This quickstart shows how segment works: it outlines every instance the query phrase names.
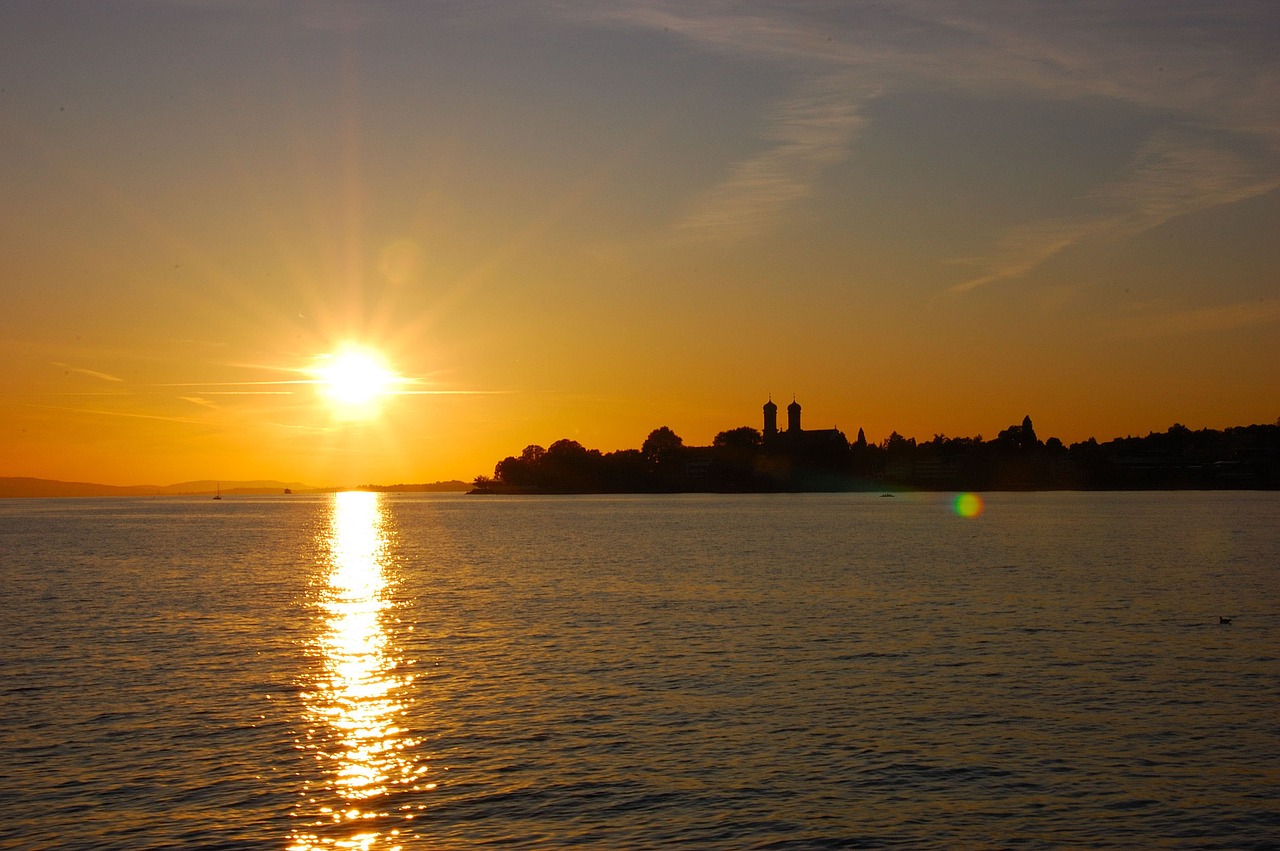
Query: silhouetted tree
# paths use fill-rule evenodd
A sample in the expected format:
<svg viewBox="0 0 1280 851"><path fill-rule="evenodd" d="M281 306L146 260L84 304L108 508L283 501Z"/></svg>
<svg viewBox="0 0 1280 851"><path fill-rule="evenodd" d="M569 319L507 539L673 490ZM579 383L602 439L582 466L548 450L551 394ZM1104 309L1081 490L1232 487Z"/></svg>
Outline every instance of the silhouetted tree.
<svg viewBox="0 0 1280 851"><path fill-rule="evenodd" d="M883 448L892 453L903 453L915 448L916 442L914 438L904 438L894 430L887 439L882 444Z"/></svg>
<svg viewBox="0 0 1280 851"><path fill-rule="evenodd" d="M613 492L640 493L655 490L649 465L639 449L626 449L608 453L602 459L602 475L607 486L606 490Z"/></svg>
<svg viewBox="0 0 1280 851"><path fill-rule="evenodd" d="M495 479L514 486L525 486L533 484L532 470L517 458L509 456L495 464Z"/></svg>
<svg viewBox="0 0 1280 851"><path fill-rule="evenodd" d="M744 426L718 433L713 439L708 468L702 482L708 489L726 492L746 492L760 489L757 479L757 470L762 460L763 438L761 432L753 428Z"/></svg>
<svg viewBox="0 0 1280 851"><path fill-rule="evenodd" d="M729 449L750 452L758 449L762 444L762 436L759 430L746 426L720 432L714 437L712 445L717 448Z"/></svg>
<svg viewBox="0 0 1280 851"><path fill-rule="evenodd" d="M1038 447L1039 441L1036 437L1036 427L1032 426L1032 415L1023 416L1023 433L1021 433L1021 439L1023 439L1023 449L1028 449L1034 447Z"/></svg>
<svg viewBox="0 0 1280 851"><path fill-rule="evenodd" d="M1028 414L1024 419L1021 424L1012 426L1000 432L995 442L998 448L1009 450L1028 450L1036 448L1040 445L1035 433L1031 419Z"/></svg>
<svg viewBox="0 0 1280 851"><path fill-rule="evenodd" d="M874 486L883 481L929 488L991 489L996 488L1280 488L1280 424L1192 430L1177 422L1164 432L1100 442L1093 438L1067 447L1056 436L1041 442L1028 415L1022 422L1001 432L996 440L984 443L983 436L952 438L940 433L921 445L895 432L878 445L868 444L861 428L857 442L831 454L778 444L765 447L759 432L747 426L718 433L711 447L685 447L682 439L666 426L653 430L640 448L602 454L571 440L559 440L546 449L534 444L496 464L493 478L478 476L475 481L478 492L652 492L690 489L732 491L803 490Z"/></svg>
<svg viewBox="0 0 1280 851"><path fill-rule="evenodd" d="M538 465L541 472L540 481L543 487L549 490L564 492L571 492L597 489L602 456L598 450L588 450L575 440L562 439L550 444Z"/></svg>
<svg viewBox="0 0 1280 851"><path fill-rule="evenodd" d="M659 467L667 466L679 459L683 446L683 440L668 427L664 426L652 431L646 438L641 447L641 453L652 466Z"/></svg>

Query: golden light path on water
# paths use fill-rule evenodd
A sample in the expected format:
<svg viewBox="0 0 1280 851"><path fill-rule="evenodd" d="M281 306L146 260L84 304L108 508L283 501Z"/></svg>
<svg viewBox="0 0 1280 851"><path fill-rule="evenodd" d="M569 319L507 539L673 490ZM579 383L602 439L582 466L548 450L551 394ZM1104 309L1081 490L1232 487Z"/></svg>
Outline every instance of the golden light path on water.
<svg viewBox="0 0 1280 851"><path fill-rule="evenodd" d="M319 641L319 667L302 696L308 711L306 735L298 738L297 747L314 755L323 780L307 785L293 816L306 822L291 832L290 851L317 849L397 849L412 832L396 826L414 818L410 806L400 807L393 817L391 796L430 787L419 782L426 769L411 758L416 742L397 725L406 708L403 695L412 677L395 675L399 655L387 630L387 619L393 617L389 588L386 522L377 493L349 492L335 494L330 524L318 533L329 571L318 601L322 619Z"/></svg>

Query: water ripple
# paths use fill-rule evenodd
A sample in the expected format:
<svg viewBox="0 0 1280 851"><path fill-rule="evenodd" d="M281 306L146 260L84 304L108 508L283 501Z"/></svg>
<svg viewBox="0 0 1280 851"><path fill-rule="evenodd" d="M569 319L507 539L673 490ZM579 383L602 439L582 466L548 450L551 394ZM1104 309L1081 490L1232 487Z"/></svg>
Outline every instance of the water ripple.
<svg viewBox="0 0 1280 851"><path fill-rule="evenodd" d="M982 518L965 522L929 499L882 501L857 495L476 500L355 495L356 499L47 501L0 505L0 662L0 807L0 846L28 848L390 848L551 847L630 848L1277 847L1280 677L1276 667L1280 498L1266 494L991 494Z"/></svg>

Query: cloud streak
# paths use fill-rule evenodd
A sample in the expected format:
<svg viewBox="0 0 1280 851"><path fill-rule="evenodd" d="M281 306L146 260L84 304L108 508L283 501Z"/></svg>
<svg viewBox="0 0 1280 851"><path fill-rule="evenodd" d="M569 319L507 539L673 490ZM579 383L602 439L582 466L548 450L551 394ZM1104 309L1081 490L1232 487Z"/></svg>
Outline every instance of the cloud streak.
<svg viewBox="0 0 1280 851"><path fill-rule="evenodd" d="M860 110L878 94L878 84L851 71L870 62L876 57L832 39L828 31L804 15L793 15L786 7L714 4L691 13L685 5L656 3L564 4L569 16L589 23L659 30L673 34L705 51L783 64L796 81L790 94L769 104L760 117L758 139L763 143L761 151L728 166L719 182L697 194L673 228L682 238L745 239L765 229L783 213L816 191L824 172L845 159L864 120Z"/></svg>
<svg viewBox="0 0 1280 851"><path fill-rule="evenodd" d="M204 421L190 418L99 409L84 408L31 403L18 403L30 408L118 418L150 420L195 425L205 425Z"/></svg>
<svg viewBox="0 0 1280 851"><path fill-rule="evenodd" d="M1059 102L1108 100L1125 103L1163 123L1136 154L1127 173L1083 198L1046 199L1047 207L1085 201L1093 212L1019 223L980 248L982 272L951 287L956 293L1024 276L1074 244L1106 233L1135 234L1186 214L1259 196L1280 186L1280 64L1273 49L1280 13L1274 4L1249 0L1209 5L1182 0L1158 4L1047 3L1036 0L928 0L859 3L712 3L691 14L683 3L616 1L612 3L561 3L560 10L580 22L663 31L704 51L776 64L797 80L791 95L768 106L758 117L765 149L728 166L718 184L697 194L674 227L682 235L742 239L762 230L820 189L823 173L848 157L865 122L865 106L871 99L920 90L964 92L971 96L1010 95Z"/></svg>
<svg viewBox="0 0 1280 851"><path fill-rule="evenodd" d="M1280 186L1280 176L1225 147L1187 133L1163 131L1153 135L1138 153L1128 177L1096 192L1095 197L1103 203L1120 207L1128 212L1124 221L1136 232L1148 229L1185 214L1212 207L1234 203L1272 191Z"/></svg>
<svg viewBox="0 0 1280 851"><path fill-rule="evenodd" d="M1182 216L1264 195L1280 187L1276 155L1280 150L1280 108L1273 94L1280 85L1280 73L1263 23L1270 18L1272 35L1278 23L1273 7L1249 2L1214 5L1170 2L1157 8L1059 5L1053 9L1036 3L946 4L914 4L915 11L973 39L964 51L970 60L955 67L960 84L979 90L1008 85L1042 98L1066 101L1101 98L1123 101L1161 117L1165 125L1154 131L1134 156L1126 173L1082 198L1094 208L1094 214L1046 218L1014 226L995 238L978 274L951 287L952 292L966 292L994 282L1019 279L1073 245L1103 235L1126 237L1150 230ZM1015 29L1002 21L1027 21Z"/></svg>
<svg viewBox="0 0 1280 851"><path fill-rule="evenodd" d="M689 234L741 238L758 232L783 211L812 193L821 172L847 157L850 140L862 122L856 103L847 96L840 80L820 80L811 84L803 91L775 105L769 116L765 138L773 145L760 154L736 164L725 180L695 200L689 213L677 226L677 230Z"/></svg>
<svg viewBox="0 0 1280 851"><path fill-rule="evenodd" d="M95 378L102 381L117 383L122 383L124 379L110 374L94 370L72 366L68 364L60 362L52 362L53 366L57 367L69 372L73 372Z"/></svg>
<svg viewBox="0 0 1280 851"><path fill-rule="evenodd" d="M1270 298L1195 309L1163 312L1130 320L1113 330L1111 337L1118 339L1146 339L1228 331L1256 326L1280 323L1280 298Z"/></svg>
<svg viewBox="0 0 1280 851"><path fill-rule="evenodd" d="M1014 227L1000 237L993 252L984 260L985 272L951 287L952 292L965 292L990 283L1019 278L1075 244L1102 234L1131 236L1156 228L1178 217L1260 196L1280 188L1280 177L1235 152L1208 139L1181 132L1161 131L1152 136L1139 151L1125 177L1094 190L1090 197L1102 211L1094 216L1042 220Z"/></svg>
<svg viewBox="0 0 1280 851"><path fill-rule="evenodd" d="M993 251L985 257L962 262L986 267L981 274L950 287L951 292L963 293L994 282L1021 277L1069 247L1091 235L1110 229L1119 220L1115 218L1076 218L1033 222L1009 230L1000 237Z"/></svg>

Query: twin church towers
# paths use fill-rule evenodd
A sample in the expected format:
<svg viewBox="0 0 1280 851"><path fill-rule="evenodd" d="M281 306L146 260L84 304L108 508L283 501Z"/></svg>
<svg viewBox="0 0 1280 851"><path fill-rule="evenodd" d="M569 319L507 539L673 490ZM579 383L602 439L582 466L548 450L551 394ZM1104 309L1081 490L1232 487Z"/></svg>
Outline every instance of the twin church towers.
<svg viewBox="0 0 1280 851"><path fill-rule="evenodd" d="M766 440L778 436L777 421L778 406L769 399L763 407L764 427L763 433ZM787 431L798 433L802 431L801 424L801 405L794 399L787 407L788 419Z"/></svg>
<svg viewBox="0 0 1280 851"><path fill-rule="evenodd" d="M801 405L794 399L787 407L787 431L779 431L777 425L778 406L770 398L763 407L764 424L763 441L765 448L774 448L785 451L819 452L840 451L847 450L849 445L846 436L839 429L803 430L801 423Z"/></svg>

